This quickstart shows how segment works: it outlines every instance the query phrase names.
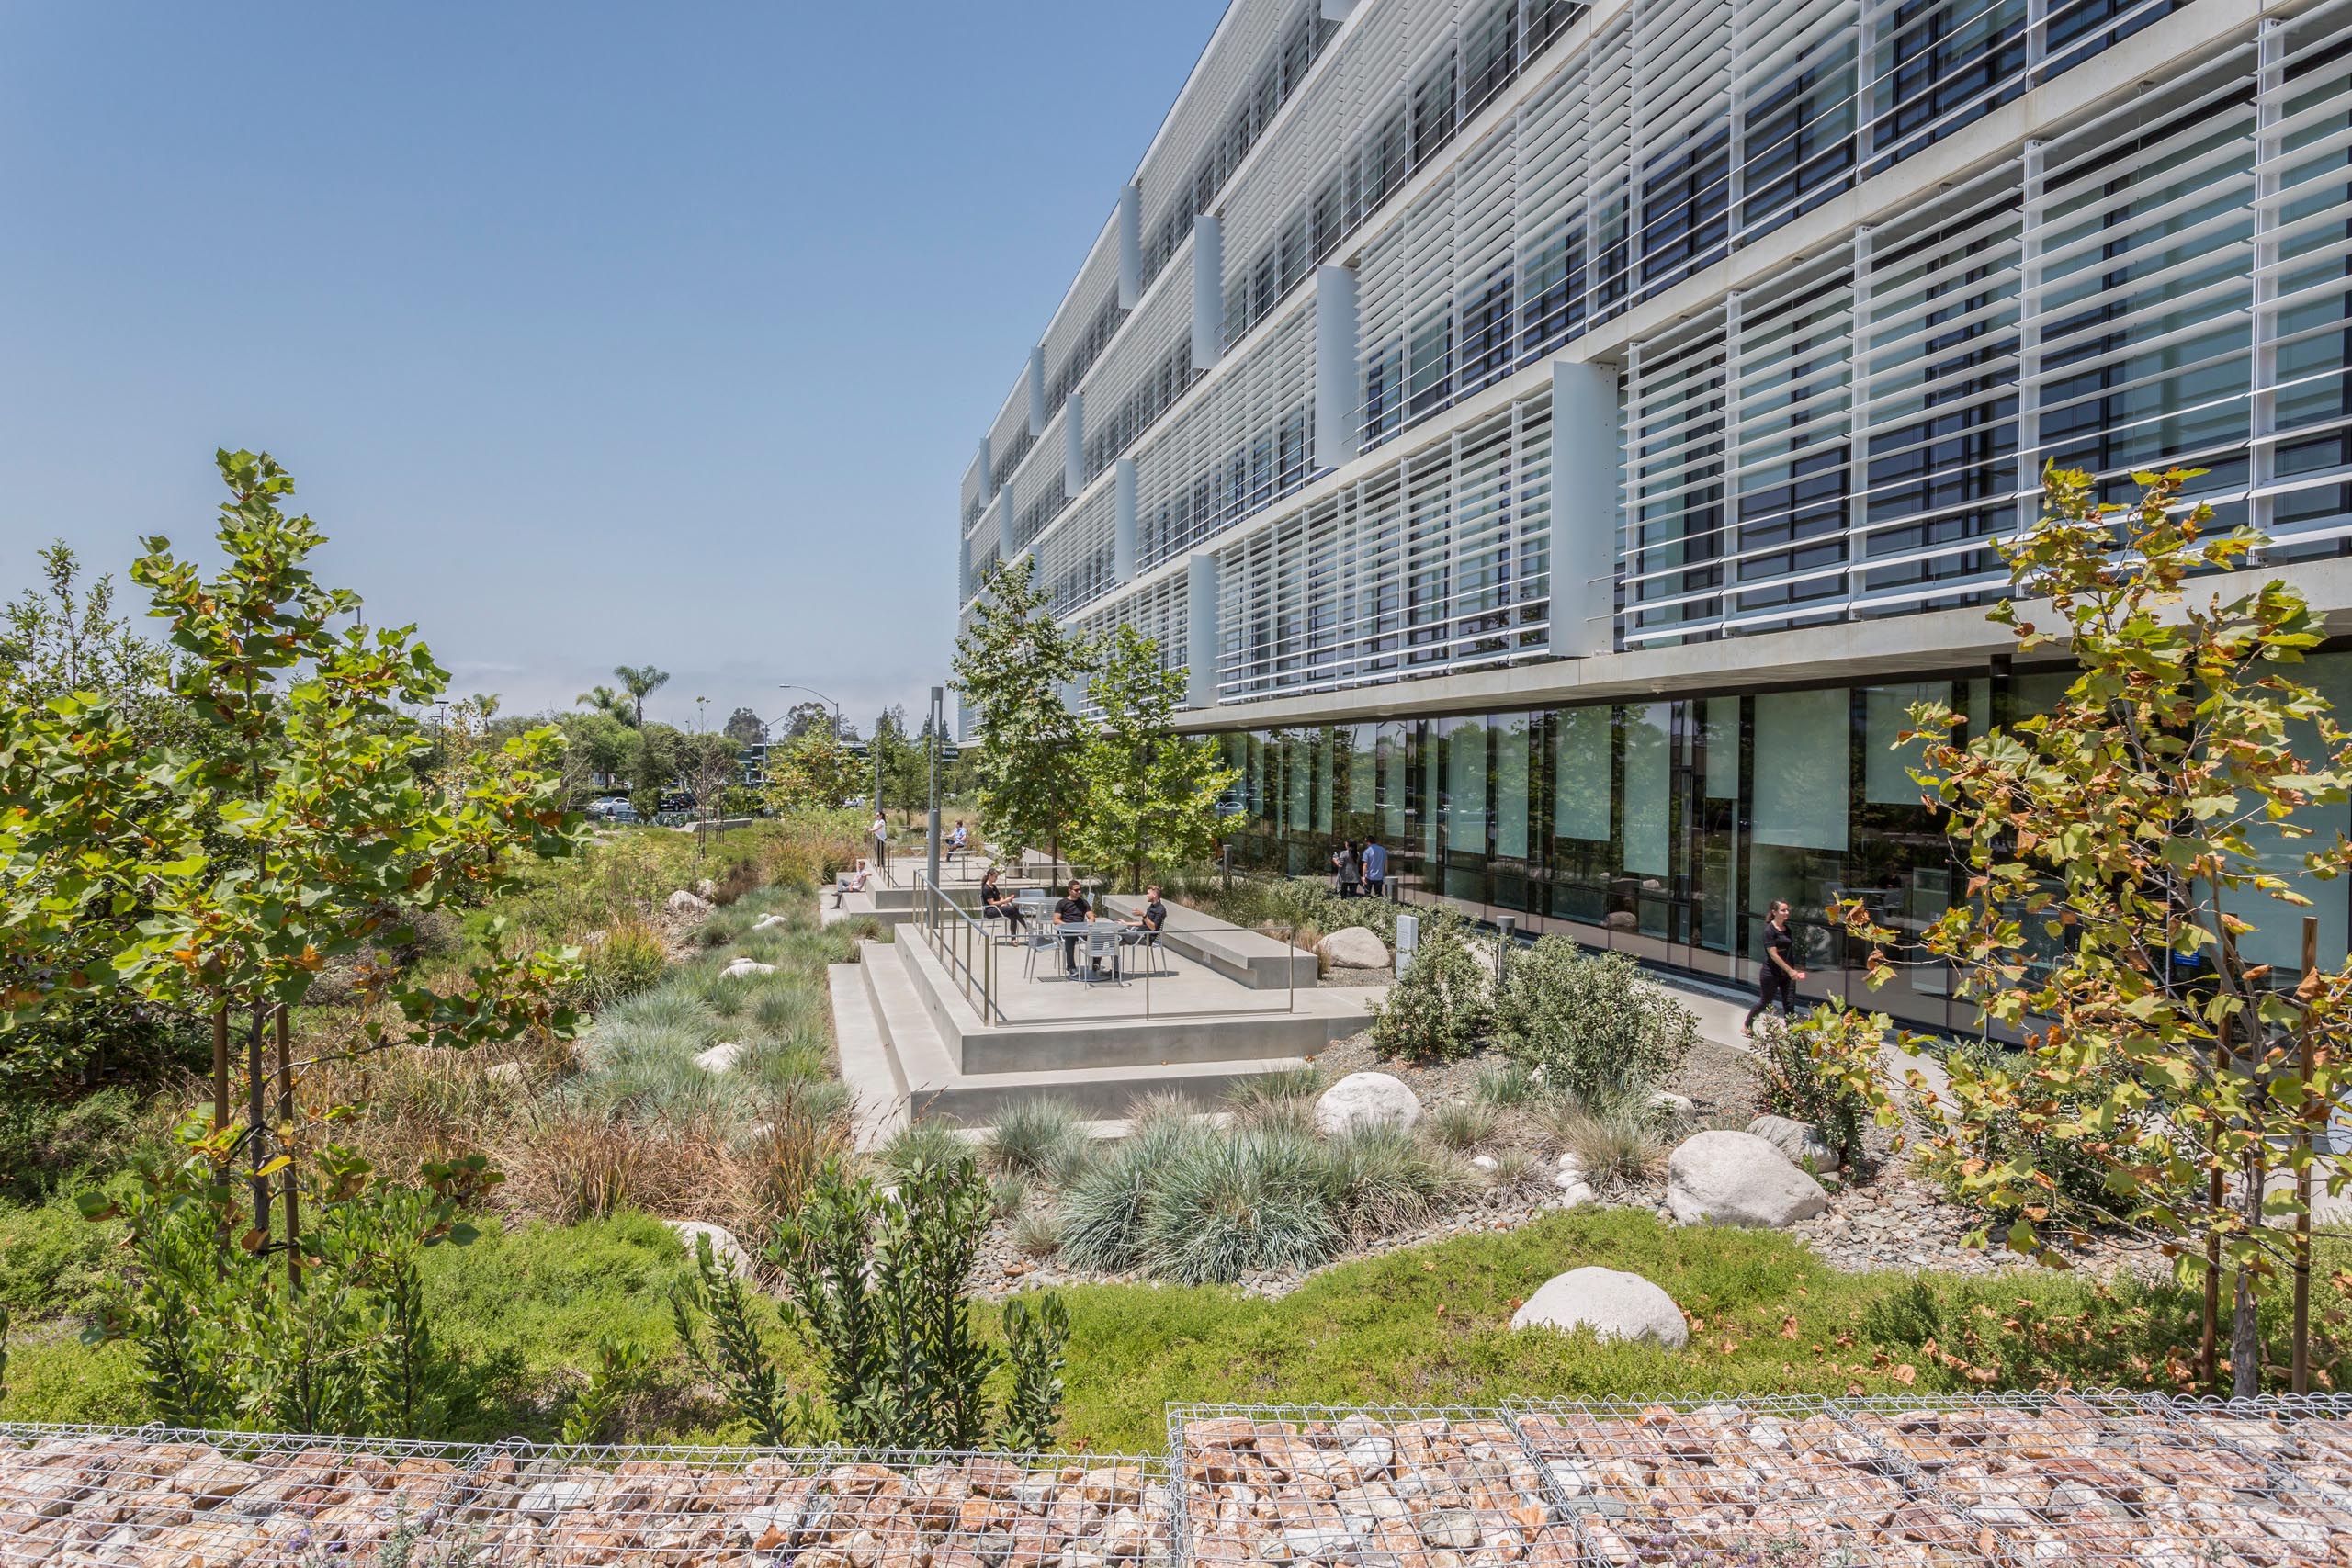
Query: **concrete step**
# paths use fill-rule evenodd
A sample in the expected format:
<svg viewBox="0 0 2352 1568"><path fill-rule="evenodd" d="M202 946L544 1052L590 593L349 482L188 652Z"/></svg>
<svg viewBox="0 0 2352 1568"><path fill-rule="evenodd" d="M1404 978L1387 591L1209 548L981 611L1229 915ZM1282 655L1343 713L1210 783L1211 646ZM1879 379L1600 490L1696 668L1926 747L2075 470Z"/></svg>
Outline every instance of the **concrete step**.
<svg viewBox="0 0 2352 1568"><path fill-rule="evenodd" d="M1011 1106L1044 1099L1066 1100L1090 1119L1113 1120L1125 1117L1137 1099L1168 1091L1208 1111L1221 1103L1235 1085L1263 1073L1300 1068L1306 1058L1292 1055L1244 1060L1118 1066L1076 1065L1048 1070L967 1074L952 1059L910 966L908 950L897 943L860 942L860 965L886 1040L905 1077L910 1119L989 1126Z"/></svg>
<svg viewBox="0 0 2352 1568"><path fill-rule="evenodd" d="M869 886L869 891L844 893L841 905L836 907L830 888L820 891L819 902L821 927L829 927L845 919L868 919L884 925L895 926L912 919L911 907L877 908L875 901L876 894Z"/></svg>
<svg viewBox="0 0 2352 1568"><path fill-rule="evenodd" d="M828 979L840 1077L854 1095L853 1145L861 1152L880 1146L907 1123L907 1099L905 1079L888 1041L860 964L829 964Z"/></svg>

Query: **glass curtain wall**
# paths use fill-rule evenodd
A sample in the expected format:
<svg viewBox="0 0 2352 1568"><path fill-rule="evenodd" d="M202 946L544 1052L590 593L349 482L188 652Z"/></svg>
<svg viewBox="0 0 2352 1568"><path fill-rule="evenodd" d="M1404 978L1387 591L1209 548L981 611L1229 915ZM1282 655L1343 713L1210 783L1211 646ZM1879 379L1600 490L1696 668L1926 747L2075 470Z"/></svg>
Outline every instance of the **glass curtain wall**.
<svg viewBox="0 0 2352 1568"><path fill-rule="evenodd" d="M1926 957L1918 939L1965 886L1965 876L1923 797L1924 746L1907 739L1917 704L1947 703L1960 715L1963 739L2007 716L2046 711L2066 686L2067 675L2039 671L1534 710L1508 711L1227 737L1228 761L1241 773L1227 806L1238 863L1328 878L1335 840L1377 836L1390 852L1392 890L1408 900L1445 899L1481 919L1510 914L1523 932L1553 932L1694 974L1751 985L1771 902L1790 901L1807 978L1800 997L1854 996L1916 1025L1966 1031L1973 1021L1952 998L1952 975ZM2352 933L2352 877L2322 884L2299 874L2305 843L2264 840L2271 863L2313 902L2309 909L2249 893L2233 910L2259 928L2245 942L2249 958L2290 969L2300 962L2301 915L2317 916L2324 960L2335 962ZM1894 936L1887 953L1895 977L1875 994L1862 981L1869 953L1826 920L1830 904L1858 897ZM2352 713L2352 653L2315 656L2301 672L2343 713ZM2352 829L2352 807L2336 806L2313 823L2323 840ZM2298 738L2318 757L2316 733Z"/></svg>

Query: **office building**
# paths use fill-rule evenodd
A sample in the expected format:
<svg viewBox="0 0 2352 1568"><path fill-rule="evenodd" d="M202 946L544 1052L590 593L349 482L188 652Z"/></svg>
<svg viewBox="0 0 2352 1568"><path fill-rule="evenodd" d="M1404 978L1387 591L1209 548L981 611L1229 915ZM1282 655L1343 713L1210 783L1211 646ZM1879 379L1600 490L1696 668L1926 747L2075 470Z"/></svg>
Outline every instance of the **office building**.
<svg viewBox="0 0 2352 1568"><path fill-rule="evenodd" d="M963 483L959 560L965 602L989 564L1026 556L1070 623L1136 626L1188 672L1187 728L1223 733L1241 777L1236 841L1260 863L1320 872L1334 836L1380 834L1407 891L1706 976L1752 977L1768 902L1796 904L1816 991L1858 988L1860 954L1817 919L1832 898L1860 893L1898 931L1930 920L1958 891L1951 856L1894 745L1914 700L1948 698L1978 728L2046 702L2064 675L2021 662L1983 608L2007 587L1996 543L2034 519L2044 463L2091 469L2124 496L2134 468L2199 466L2198 494L2278 541L2266 558L2330 612L2351 609L2352 5L2154 0L1234 0L986 433ZM1940 969L1915 964L1881 1001L1918 1023L1958 1023ZM2326 954L2345 953L2350 878L2314 887ZM2312 666L2322 688L2352 701L2352 665L2331 654ZM2264 913L2264 954L2293 960L2292 919Z"/></svg>

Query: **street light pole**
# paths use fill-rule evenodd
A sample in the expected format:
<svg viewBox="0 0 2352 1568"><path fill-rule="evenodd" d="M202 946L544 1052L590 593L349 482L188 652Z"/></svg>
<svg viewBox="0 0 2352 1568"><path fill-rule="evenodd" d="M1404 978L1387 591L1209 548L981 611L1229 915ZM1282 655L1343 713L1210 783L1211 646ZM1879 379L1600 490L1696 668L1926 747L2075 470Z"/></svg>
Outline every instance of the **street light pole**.
<svg viewBox="0 0 2352 1568"><path fill-rule="evenodd" d="M928 759L928 871L933 888L937 889L940 874L941 835L938 764L943 718L944 687L934 685L931 690L931 710L926 737L926 749Z"/></svg>

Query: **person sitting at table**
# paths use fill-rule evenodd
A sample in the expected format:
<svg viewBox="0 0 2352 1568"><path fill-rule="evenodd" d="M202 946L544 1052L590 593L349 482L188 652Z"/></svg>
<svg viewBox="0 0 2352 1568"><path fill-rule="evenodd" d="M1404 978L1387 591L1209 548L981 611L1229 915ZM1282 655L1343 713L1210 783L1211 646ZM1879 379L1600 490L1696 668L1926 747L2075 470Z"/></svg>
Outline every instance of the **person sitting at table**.
<svg viewBox="0 0 2352 1568"><path fill-rule="evenodd" d="M1018 937L1022 928L1022 916L1017 897L1001 889L999 884L999 872L991 866L985 873L978 891L983 918L1000 918L1007 921L1008 936Z"/></svg>
<svg viewBox="0 0 2352 1568"><path fill-rule="evenodd" d="M1167 914L1159 885L1148 885L1145 891L1147 903L1134 914L1123 919L1121 924L1128 929L1122 931L1120 939L1123 945L1131 945L1140 941L1148 933L1156 933L1164 930Z"/></svg>
<svg viewBox="0 0 2352 1568"><path fill-rule="evenodd" d="M1052 923L1057 930L1073 925L1083 927L1091 919L1091 908L1084 895L1081 882L1073 877L1068 885L1067 895L1054 906ZM1083 939L1083 932L1061 934L1064 974L1072 976L1078 975L1077 957L1078 945Z"/></svg>

